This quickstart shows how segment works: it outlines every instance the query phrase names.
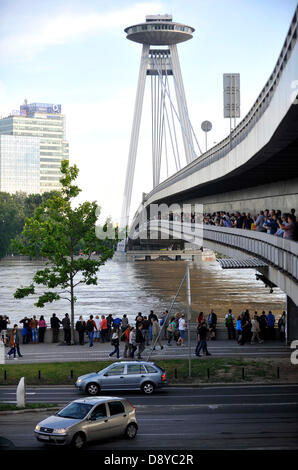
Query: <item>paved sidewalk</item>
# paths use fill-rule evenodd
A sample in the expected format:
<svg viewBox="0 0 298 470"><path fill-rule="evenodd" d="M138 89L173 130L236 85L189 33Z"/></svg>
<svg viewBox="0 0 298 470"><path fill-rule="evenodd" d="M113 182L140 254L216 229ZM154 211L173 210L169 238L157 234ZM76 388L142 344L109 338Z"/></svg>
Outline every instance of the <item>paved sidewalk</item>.
<svg viewBox="0 0 298 470"><path fill-rule="evenodd" d="M117 359L115 355L110 359L109 354L114 348L110 343L95 343L91 349L87 341L84 346L80 345L74 345L68 346L63 343L51 344L46 343L40 344L34 344L20 345L21 352L23 357L16 360L12 359L7 359L7 353L9 349L5 348L5 356L4 363L9 364L32 363L52 362L91 361L109 360L113 361ZM208 341L208 349L212 356L219 358L232 357L236 358L243 357L249 358L252 357L265 358L276 357L289 357L291 353L290 347L279 341L267 341L261 344L252 345L248 343L243 346L238 345L236 341L232 340L218 340L214 341ZM150 354L150 360L161 359L187 359L189 354L189 349L186 341L184 346L178 346L173 341L171 347L167 345L166 341L163 341L164 348L161 350L159 344L153 352L151 346L146 347L142 355L143 359L147 359ZM196 357L194 353L196 345L195 341L191 341L191 357ZM124 343L120 342L120 359L124 348Z"/></svg>

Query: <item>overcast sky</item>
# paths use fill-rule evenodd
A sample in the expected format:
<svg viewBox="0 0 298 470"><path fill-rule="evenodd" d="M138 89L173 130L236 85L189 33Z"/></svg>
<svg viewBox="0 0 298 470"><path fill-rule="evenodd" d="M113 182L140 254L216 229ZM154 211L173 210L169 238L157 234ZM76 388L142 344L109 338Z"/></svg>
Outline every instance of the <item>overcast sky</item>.
<svg viewBox="0 0 298 470"><path fill-rule="evenodd" d="M60 103L66 118L67 139L70 145L70 162L78 165L80 172L78 183L82 189L81 200L97 200L104 216L110 215L116 221L120 216L141 50L141 45L126 40L125 27L144 21L147 14L173 14L173 20L195 27L193 39L178 46L178 50L191 122L201 147L205 148L205 138L200 126L202 121L208 119L214 126L208 137L209 145L220 141L229 132L229 120L223 118L222 73L239 72L241 79L241 119L247 113L273 70L296 7L296 0L171 0L165 1L97 0L0 0L0 116L5 116L22 104L25 98L30 102ZM132 212L139 206L142 192L149 192L152 188L151 157L151 138L148 82L146 92L133 193Z"/></svg>

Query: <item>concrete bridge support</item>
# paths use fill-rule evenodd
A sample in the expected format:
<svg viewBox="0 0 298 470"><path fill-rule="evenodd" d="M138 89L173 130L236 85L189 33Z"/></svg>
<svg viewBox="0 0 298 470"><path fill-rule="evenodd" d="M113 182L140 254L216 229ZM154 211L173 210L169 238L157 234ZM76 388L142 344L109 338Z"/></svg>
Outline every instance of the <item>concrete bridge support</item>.
<svg viewBox="0 0 298 470"><path fill-rule="evenodd" d="M298 340L298 307L292 300L288 295L287 297L287 340L289 343L295 340Z"/></svg>

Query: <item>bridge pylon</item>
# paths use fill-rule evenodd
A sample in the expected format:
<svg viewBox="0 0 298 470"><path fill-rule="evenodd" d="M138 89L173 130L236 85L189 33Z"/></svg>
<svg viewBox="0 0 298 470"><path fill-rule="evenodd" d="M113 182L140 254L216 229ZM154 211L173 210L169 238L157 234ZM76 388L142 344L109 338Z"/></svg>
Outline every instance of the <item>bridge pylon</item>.
<svg viewBox="0 0 298 470"><path fill-rule="evenodd" d="M148 76L151 80L152 137L152 160L153 188L159 184L161 175L161 158L163 150L166 155L166 170L168 174L168 162L167 145L171 150L175 161L176 171L181 170L181 163L179 151L179 143L176 132L175 125L178 121L181 132L180 138L183 144L186 165L198 156L194 148L193 136L195 137L189 118L181 70L177 48L177 44L191 39L194 31L193 27L174 22L171 15L148 15L145 23L131 26L125 29L128 39L142 44L142 50L130 143L124 191L120 227L126 227L129 223L130 208L135 168L146 80ZM170 80L174 85L177 110L174 106L170 91ZM195 138L200 152L199 144Z"/></svg>

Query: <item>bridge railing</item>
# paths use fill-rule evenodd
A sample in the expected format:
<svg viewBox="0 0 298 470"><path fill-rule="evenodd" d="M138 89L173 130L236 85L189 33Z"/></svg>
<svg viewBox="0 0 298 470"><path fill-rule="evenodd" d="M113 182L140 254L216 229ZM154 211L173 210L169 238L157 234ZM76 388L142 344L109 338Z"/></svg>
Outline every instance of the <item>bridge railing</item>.
<svg viewBox="0 0 298 470"><path fill-rule="evenodd" d="M143 227L139 233L145 233L149 227L156 236L156 232L189 242L202 247L203 239L217 243L242 251L258 258L284 272L298 283L298 242L286 239L266 233L249 230L191 223L160 220L151 220Z"/></svg>
<svg viewBox="0 0 298 470"><path fill-rule="evenodd" d="M248 253L257 257L283 271L290 275L293 279L298 280L298 242L279 237L266 233L234 228L220 227L204 225L203 230L203 235L204 239L228 246Z"/></svg>

